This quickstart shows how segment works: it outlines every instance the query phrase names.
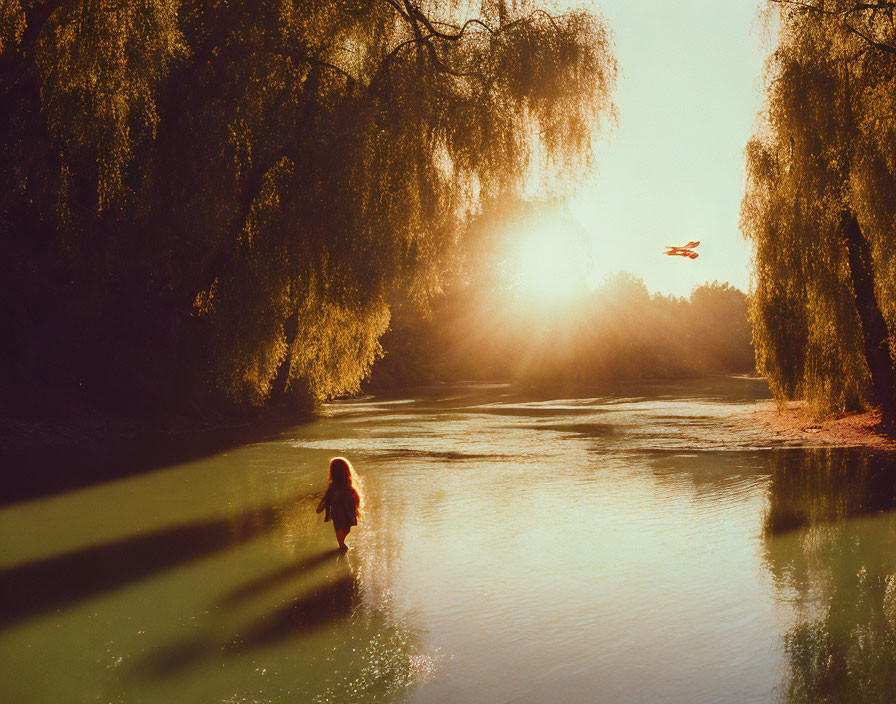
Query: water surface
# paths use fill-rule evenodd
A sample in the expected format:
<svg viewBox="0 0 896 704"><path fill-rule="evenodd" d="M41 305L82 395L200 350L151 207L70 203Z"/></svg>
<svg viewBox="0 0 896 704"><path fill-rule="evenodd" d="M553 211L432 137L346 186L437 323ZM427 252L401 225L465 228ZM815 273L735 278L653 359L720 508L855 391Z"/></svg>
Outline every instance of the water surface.
<svg viewBox="0 0 896 704"><path fill-rule="evenodd" d="M896 684L896 478L889 457L852 450L778 447L748 424L754 400L768 396L761 381L736 378L553 395L499 385L460 385L427 389L403 398L368 398L329 404L321 418L252 442L117 479L6 505L0 511L0 695L12 702L662 702L887 701ZM363 478L367 508L348 555L337 555L332 531L313 511L325 483L326 462L334 453L350 456Z"/></svg>

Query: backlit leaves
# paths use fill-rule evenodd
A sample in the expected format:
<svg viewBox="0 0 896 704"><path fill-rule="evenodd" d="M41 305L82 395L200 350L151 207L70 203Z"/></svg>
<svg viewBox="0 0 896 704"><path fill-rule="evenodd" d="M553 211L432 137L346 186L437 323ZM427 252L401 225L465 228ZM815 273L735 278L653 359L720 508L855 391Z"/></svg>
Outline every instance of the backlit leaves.
<svg viewBox="0 0 896 704"><path fill-rule="evenodd" d="M892 331L896 316L896 288L893 273L894 218L896 98L893 88L896 56L873 47L849 27L857 27L879 38L894 37L893 8L859 10L855 3L839 0L802 7L794 3L771 4L780 26L778 44L767 66L767 105L762 125L747 149L748 183L742 207L742 227L754 245L752 315L757 362L779 400L804 396L818 412L854 408L866 402L869 377L862 349L861 331L855 308L845 248L837 233L840 211L847 207L856 213L873 252L878 299Z"/></svg>
<svg viewBox="0 0 896 704"><path fill-rule="evenodd" d="M67 4L56 11L42 33L38 58L42 81L42 96L50 129L55 138L64 164L86 155L93 158L96 168L97 208L102 211L123 195L125 170L133 157L135 141L154 137L159 118L156 108L156 92L160 83L167 75L172 61L187 52L177 22L178 0L135 0L128 2L113 0L84 0L78 3Z"/></svg>
<svg viewBox="0 0 896 704"><path fill-rule="evenodd" d="M45 243L61 255L60 286L76 286L96 330L106 331L91 359L99 376L153 353L162 337L172 359L153 362L238 403L262 404L273 394L292 392L303 398L324 398L355 390L377 355L395 300L426 303L457 256L464 224L488 195L519 192L535 173L544 189L562 190L590 164L592 134L611 113L616 68L604 20L578 10L550 16L533 3L488 0L475 10L453 3L394 0L271 0L251 4L224 0L80 0L59 4L40 29L31 60L39 87L39 102L15 101L16 153L28 154L22 177L4 175L4 182L26 183L23 192L4 191L5 212L25 212L65 233L62 246L44 232ZM22 35L14 5L4 5L2 46ZM127 385L121 373L107 383ZM124 342L111 331L128 329Z"/></svg>

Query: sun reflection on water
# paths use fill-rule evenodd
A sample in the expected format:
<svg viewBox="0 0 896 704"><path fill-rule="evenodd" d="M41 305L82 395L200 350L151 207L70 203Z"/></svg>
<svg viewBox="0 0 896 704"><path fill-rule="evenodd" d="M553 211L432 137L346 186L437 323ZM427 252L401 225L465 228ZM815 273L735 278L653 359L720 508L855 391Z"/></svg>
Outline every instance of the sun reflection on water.
<svg viewBox="0 0 896 704"><path fill-rule="evenodd" d="M89 489L0 509L0 535L17 536L2 562L7 628L0 632L0 657L16 674L10 700L44 702L139 698L144 702L217 700L342 702L567 701L664 702L769 701L779 694L796 703L847 693L843 701L863 701L858 690L883 693L896 669L893 641L896 582L893 473L876 459L777 447L746 424L756 383L743 379L602 391L564 399L506 386L459 385L383 402L372 398L333 403L322 418L267 441ZM327 460L347 453L363 477L367 508L346 556L337 554L331 526L313 512L326 480ZM87 516L90 530L69 535Z"/></svg>

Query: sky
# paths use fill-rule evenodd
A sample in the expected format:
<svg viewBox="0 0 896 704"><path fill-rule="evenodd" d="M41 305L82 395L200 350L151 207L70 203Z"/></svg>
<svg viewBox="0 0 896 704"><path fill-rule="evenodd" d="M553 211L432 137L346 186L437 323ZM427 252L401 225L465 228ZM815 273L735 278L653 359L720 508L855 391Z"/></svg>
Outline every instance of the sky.
<svg viewBox="0 0 896 704"><path fill-rule="evenodd" d="M686 296L702 282L718 280L747 291L750 248L738 228L740 203L744 188L744 148L753 131L761 104L762 72L769 45L756 15L758 0L601 0L592 5L607 18L615 36L615 52L620 70L616 99L619 115L618 126L597 137L596 175L569 204L572 212L592 237L594 257L593 281L598 284L608 273L625 270L643 278L650 291ZM681 245L691 240L700 240L698 260L662 255L665 245Z"/></svg>

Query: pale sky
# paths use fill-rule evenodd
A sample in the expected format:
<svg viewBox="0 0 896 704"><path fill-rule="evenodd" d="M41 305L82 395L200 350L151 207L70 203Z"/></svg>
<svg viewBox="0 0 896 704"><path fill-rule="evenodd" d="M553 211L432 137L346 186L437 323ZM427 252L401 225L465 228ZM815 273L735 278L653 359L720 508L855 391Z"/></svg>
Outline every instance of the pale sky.
<svg viewBox="0 0 896 704"><path fill-rule="evenodd" d="M684 296L704 281L728 282L746 291L748 284L749 247L738 230L739 209L744 187L744 147L752 132L761 103L762 72L767 45L756 19L757 0L600 0L594 4L608 20L614 32L620 73L616 100L619 112L619 126L598 138L595 184L584 187L570 208L593 238L595 280L600 282L607 273L624 270L642 277L650 290ZM682 245L690 240L700 240L699 260L663 256L664 245Z"/></svg>

